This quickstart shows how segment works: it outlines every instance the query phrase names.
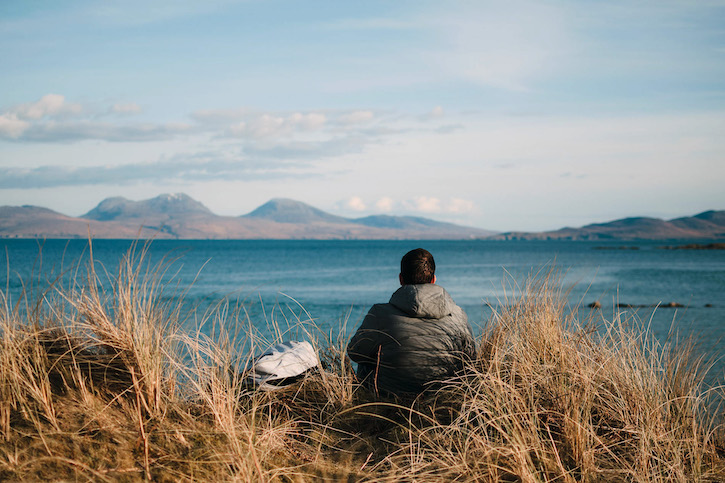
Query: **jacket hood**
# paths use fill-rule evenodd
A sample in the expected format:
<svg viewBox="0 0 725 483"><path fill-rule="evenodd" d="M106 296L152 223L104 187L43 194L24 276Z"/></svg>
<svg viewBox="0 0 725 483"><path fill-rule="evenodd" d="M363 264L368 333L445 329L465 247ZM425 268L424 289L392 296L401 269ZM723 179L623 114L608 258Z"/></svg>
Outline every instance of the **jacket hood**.
<svg viewBox="0 0 725 483"><path fill-rule="evenodd" d="M392 296L389 303L409 315L418 318L429 318L440 319L452 313L453 309L456 305L450 296L443 287L433 284L418 284L414 285L405 285L400 287Z"/></svg>

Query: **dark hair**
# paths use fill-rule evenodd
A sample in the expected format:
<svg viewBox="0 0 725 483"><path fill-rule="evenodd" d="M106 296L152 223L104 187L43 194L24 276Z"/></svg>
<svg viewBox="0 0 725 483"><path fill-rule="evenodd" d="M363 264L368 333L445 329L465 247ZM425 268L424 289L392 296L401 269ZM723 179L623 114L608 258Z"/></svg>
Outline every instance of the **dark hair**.
<svg viewBox="0 0 725 483"><path fill-rule="evenodd" d="M401 260L401 269L402 283L405 285L431 283L435 272L435 262L431 253L426 250L421 248L417 248L406 253Z"/></svg>

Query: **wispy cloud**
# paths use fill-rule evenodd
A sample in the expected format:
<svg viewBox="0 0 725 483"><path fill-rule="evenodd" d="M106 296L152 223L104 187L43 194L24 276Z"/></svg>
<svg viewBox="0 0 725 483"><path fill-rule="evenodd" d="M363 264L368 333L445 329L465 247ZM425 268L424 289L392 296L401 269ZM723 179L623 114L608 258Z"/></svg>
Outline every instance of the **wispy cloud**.
<svg viewBox="0 0 725 483"><path fill-rule="evenodd" d="M111 113L122 114L136 114L142 112L142 108L138 104L133 102L127 103L118 103L114 104L111 108Z"/></svg>
<svg viewBox="0 0 725 483"><path fill-rule="evenodd" d="M375 116L374 112L369 110L359 110L341 114L337 116L337 121L341 124L346 125L350 125L366 123L373 120Z"/></svg>
<svg viewBox="0 0 725 483"><path fill-rule="evenodd" d="M291 136L297 133L315 131L323 129L327 121L325 114L316 112L304 113L297 112L286 116L275 115L267 113L259 115L251 119L238 122L230 125L227 131L228 135L234 137L257 139L263 139L287 137Z"/></svg>
<svg viewBox="0 0 725 483"><path fill-rule="evenodd" d="M335 145L341 148L346 144L358 152L361 137L373 138L380 135L380 131L374 133L370 128L378 119L372 110L321 110L281 112L252 110L245 108L222 110L201 110L190 114L191 123L185 120L174 122L122 122L117 116L138 114L143 111L136 102L116 103L106 107L89 107L67 101L63 95L47 94L37 101L13 106L0 112L0 139L22 142L53 143L65 143L89 140L101 140L111 142L143 142L169 140L180 135L205 134L218 139L235 139L248 144L250 151L266 152L269 156L276 148L282 155L297 150L301 155L319 146L324 151Z"/></svg>
<svg viewBox="0 0 725 483"><path fill-rule="evenodd" d="M413 212L417 212L425 214L465 214L474 211L475 205L472 201L460 198L454 198L442 199L438 197L419 196L409 200L405 200L400 204L407 210Z"/></svg>
<svg viewBox="0 0 725 483"><path fill-rule="evenodd" d="M424 121L440 119L445 116L445 109L441 106L435 106L432 110L425 114L419 118Z"/></svg>
<svg viewBox="0 0 725 483"><path fill-rule="evenodd" d="M288 137L292 135L311 131L339 129L348 130L361 128L385 119L371 110L335 110L327 109L304 111L261 111L244 108L234 108L232 109L218 109L200 110L192 113L190 117L201 125L212 127L218 129L226 126L226 134L235 137L257 138Z"/></svg>
<svg viewBox="0 0 725 483"><path fill-rule="evenodd" d="M459 198L452 198L449 202L447 206L447 211L451 213L468 213L474 210L475 206L472 201Z"/></svg>
<svg viewBox="0 0 725 483"><path fill-rule="evenodd" d="M14 106L0 113L0 138L13 139L20 139L29 130L35 126L60 119L76 116L82 113L84 108L79 104L66 102L64 96L56 94L47 94L35 102L25 103Z"/></svg>
<svg viewBox="0 0 725 483"><path fill-rule="evenodd" d="M121 125L103 122L83 121L79 122L65 122L61 123L53 122L37 124L27 127L18 139L23 141L45 143L63 143L87 140L101 140L111 142L145 142L171 139L181 134L187 134L193 131L193 126L181 123L156 124L148 123Z"/></svg>
<svg viewBox="0 0 725 483"><path fill-rule="evenodd" d="M436 197L420 196L410 200L403 201L403 204L407 210L426 213L439 213L442 211L440 199Z"/></svg>
<svg viewBox="0 0 725 483"><path fill-rule="evenodd" d="M213 137L218 139L237 140L242 143L244 152L249 155L265 159L317 159L363 152L368 145L380 143L384 139L400 132L392 128L391 124L397 122L389 117L380 116L371 110L320 110L281 112L268 111L264 112L242 108L238 109L197 111L190 116L199 123L199 129L213 133Z"/></svg>
<svg viewBox="0 0 725 483"><path fill-rule="evenodd" d="M364 151L365 147L374 142L376 138L370 136L356 135L349 135L320 140L299 141L251 142L245 144L243 149L246 154L261 159L318 159L357 153Z"/></svg>
<svg viewBox="0 0 725 483"><path fill-rule="evenodd" d="M65 115L77 115L83 112L83 107L79 104L66 102L65 97L57 94L48 94L35 102L22 104L17 106L9 111L24 120L38 120L44 118L56 118Z"/></svg>
<svg viewBox="0 0 725 483"><path fill-rule="evenodd" d="M13 165L9 158L0 163L0 188L20 189L98 184L117 185L160 181L248 180L306 176L314 176L317 168L328 175L353 169L348 165L330 166L325 160L363 153L367 149L409 132L431 130L430 122L422 123L415 115L384 114L368 109L289 111L263 111L241 108L196 111L188 116L189 122L125 122L120 115L137 114L142 110L137 103L129 102L89 107L67 101L62 95L50 94L34 102L13 106L0 113L0 138L18 143L35 144L69 144L92 140L127 144L156 143L154 149L160 152L159 143L165 143L171 153L155 162L118 162L109 166L77 164L68 158L30 167ZM179 152L180 143L184 143L185 151ZM134 153L144 152L139 146Z"/></svg>
<svg viewBox="0 0 725 483"><path fill-rule="evenodd" d="M13 106L0 113L0 139L22 142L53 143L64 143L88 140L100 140L112 142L140 142L169 139L180 134L188 134L195 127L184 122L168 123L121 123L102 120L102 113L129 114L141 112L140 106L134 103L115 104L100 111L88 108L78 103L68 102L63 95L47 94L37 101Z"/></svg>
<svg viewBox="0 0 725 483"><path fill-rule="evenodd" d="M291 177L305 177L314 176L313 172L305 169L305 165L280 161L266 161L262 163L255 159L247 158L232 152L212 152L187 155L177 155L170 158L148 163L136 163L108 166L41 166L27 169L19 168L0 168L0 189L12 188L21 189L108 184L113 185L125 185L139 182L172 181L190 182L194 181L227 180L279 179Z"/></svg>

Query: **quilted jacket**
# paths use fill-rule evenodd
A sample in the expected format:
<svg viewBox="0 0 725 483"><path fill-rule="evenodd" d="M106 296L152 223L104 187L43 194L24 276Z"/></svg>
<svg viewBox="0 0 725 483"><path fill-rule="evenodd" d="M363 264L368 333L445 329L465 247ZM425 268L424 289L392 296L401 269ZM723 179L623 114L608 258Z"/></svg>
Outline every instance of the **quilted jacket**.
<svg viewBox="0 0 725 483"><path fill-rule="evenodd" d="M347 350L349 357L358 364L357 376L366 384L381 392L402 395L421 393L431 383L449 378L463 367L463 360L475 357L475 348L471 329L465 313L442 287L434 284L402 285L392 296L389 303L374 305L364 319L360 327L350 341Z"/></svg>

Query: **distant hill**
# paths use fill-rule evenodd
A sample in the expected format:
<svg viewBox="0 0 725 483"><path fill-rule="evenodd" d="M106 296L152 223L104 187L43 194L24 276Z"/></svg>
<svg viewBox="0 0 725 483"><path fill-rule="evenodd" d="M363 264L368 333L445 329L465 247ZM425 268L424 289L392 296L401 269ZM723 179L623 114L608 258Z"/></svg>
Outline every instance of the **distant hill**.
<svg viewBox="0 0 725 483"><path fill-rule="evenodd" d="M133 228L121 225L108 226L96 221L70 217L46 208L25 205L20 207L6 206L0 207L0 237L39 238L79 238L87 237L90 232L100 238L135 238L143 230L139 227Z"/></svg>
<svg viewBox="0 0 725 483"><path fill-rule="evenodd" d="M45 208L35 207L0 207L0 237L37 238L84 238L90 235L96 238L146 238L150 237L184 239L460 239L483 238L495 232L421 218L382 215L356 219L350 219L330 214L299 201L280 198L273 199L247 214L235 217L216 215L201 203L184 194L164 194L148 200L132 201L122 197L108 198L80 218L70 217Z"/></svg>
<svg viewBox="0 0 725 483"><path fill-rule="evenodd" d="M164 194L148 200L138 201L132 201L122 197L114 197L105 199L81 218L104 221L118 220L164 216L171 217L194 215L213 215L213 213L201 203L182 193L176 194Z"/></svg>
<svg viewBox="0 0 725 483"><path fill-rule="evenodd" d="M671 223L681 228L694 230L715 232L722 231L722 227L725 227L725 211L714 211L710 210L699 214L692 217L678 218L671 221Z"/></svg>
<svg viewBox="0 0 725 483"><path fill-rule="evenodd" d="M304 224L317 222L336 223L350 223L348 219L330 214L301 202L284 198L274 198L251 212L242 216L248 218L257 218L264 219L281 223L299 223Z"/></svg>
<svg viewBox="0 0 725 483"><path fill-rule="evenodd" d="M275 198L240 218L262 220L298 226L298 236L302 238L318 238L314 233L331 234L344 238L441 239L466 239L487 237L496 232L441 222L425 218L405 216L377 215L354 219L332 215L302 202L280 198Z"/></svg>
<svg viewBox="0 0 725 483"><path fill-rule="evenodd" d="M275 198L244 215L232 217L216 215L204 205L184 193L162 195L146 200L134 201L121 197L107 198L81 217L71 217L46 208L34 206L0 206L0 238L86 238L89 234L96 238L110 238L241 239L473 239L512 240L624 240L708 239L725 240L725 211L707 211L693 216L667 220L645 217L634 217L587 225L579 228L568 227L546 232L514 232L500 233L412 216L375 215L359 218L347 218L331 214L304 203L286 198Z"/></svg>
<svg viewBox="0 0 725 483"><path fill-rule="evenodd" d="M725 239L725 211L707 211L694 216L678 218L668 221L656 218L642 217L635 217L620 219L605 223L590 224L579 228L566 227L555 231L537 232L510 232L494 235L492 239L515 240L607 240L611 239L628 240L640 239L644 240L685 239Z"/></svg>

